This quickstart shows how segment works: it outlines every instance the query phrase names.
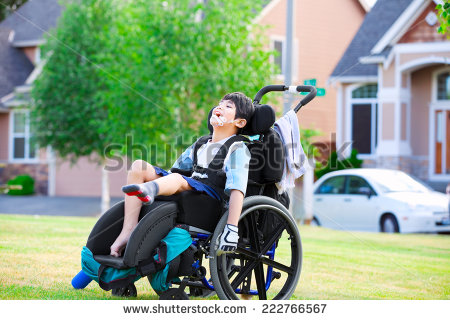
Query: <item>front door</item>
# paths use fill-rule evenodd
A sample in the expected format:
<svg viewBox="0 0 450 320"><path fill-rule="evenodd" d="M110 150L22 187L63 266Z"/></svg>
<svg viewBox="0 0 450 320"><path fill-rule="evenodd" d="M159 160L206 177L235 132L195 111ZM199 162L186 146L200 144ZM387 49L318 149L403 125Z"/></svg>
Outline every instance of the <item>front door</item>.
<svg viewBox="0 0 450 320"><path fill-rule="evenodd" d="M434 173L441 176L450 175L450 110L444 110L435 110L434 117L434 128L435 126L434 139L435 151L434 158L435 160L433 164L434 168Z"/></svg>

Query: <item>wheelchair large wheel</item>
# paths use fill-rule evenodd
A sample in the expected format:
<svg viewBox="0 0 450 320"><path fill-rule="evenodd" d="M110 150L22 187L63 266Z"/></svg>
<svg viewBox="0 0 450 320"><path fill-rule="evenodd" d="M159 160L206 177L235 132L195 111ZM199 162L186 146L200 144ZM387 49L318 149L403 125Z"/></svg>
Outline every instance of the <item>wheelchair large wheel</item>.
<svg viewBox="0 0 450 320"><path fill-rule="evenodd" d="M216 228L212 238L210 255L215 258L210 259L210 271L215 290L220 299L234 300L255 297L261 300L273 299L278 300L289 299L295 290L300 277L302 261L302 251L300 235L296 223L286 208L274 199L264 196L253 196L245 199L241 216L239 222L240 239L236 253L222 255L217 257L215 253L215 246L226 223L228 215L224 215Z"/></svg>

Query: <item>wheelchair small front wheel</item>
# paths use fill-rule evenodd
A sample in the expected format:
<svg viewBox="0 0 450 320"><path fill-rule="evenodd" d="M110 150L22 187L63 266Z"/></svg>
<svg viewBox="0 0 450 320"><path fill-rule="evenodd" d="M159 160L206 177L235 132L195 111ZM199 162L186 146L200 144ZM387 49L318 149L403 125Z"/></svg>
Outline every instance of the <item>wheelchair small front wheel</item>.
<svg viewBox="0 0 450 320"><path fill-rule="evenodd" d="M211 245L211 254L214 258L210 260L210 271L215 290L220 299L225 299L229 300L255 298L262 300L274 299L285 300L290 298L294 292L298 283L301 271L302 259L302 251L300 235L295 221L286 208L274 199L264 196L253 196L245 199L241 216L239 222L239 231L240 237L236 253L216 256L214 248L220 234L226 224L227 214L222 217L213 235Z"/></svg>

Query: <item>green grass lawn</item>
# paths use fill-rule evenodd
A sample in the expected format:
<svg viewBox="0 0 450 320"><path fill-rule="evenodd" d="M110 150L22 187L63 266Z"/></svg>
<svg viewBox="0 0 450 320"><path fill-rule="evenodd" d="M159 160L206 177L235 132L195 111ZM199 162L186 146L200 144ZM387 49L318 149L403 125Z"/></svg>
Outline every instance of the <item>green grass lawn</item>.
<svg viewBox="0 0 450 320"><path fill-rule="evenodd" d="M300 226L303 246L303 266L300 281L292 299L450 299L450 235L418 235L384 234L336 231L327 229ZM85 290L74 290L71 286L71 279L80 269L80 252L96 219L92 218L77 218L37 216L0 215L0 299L112 299L110 292L105 292L93 281ZM147 280L143 278L137 282L138 299L157 299Z"/></svg>

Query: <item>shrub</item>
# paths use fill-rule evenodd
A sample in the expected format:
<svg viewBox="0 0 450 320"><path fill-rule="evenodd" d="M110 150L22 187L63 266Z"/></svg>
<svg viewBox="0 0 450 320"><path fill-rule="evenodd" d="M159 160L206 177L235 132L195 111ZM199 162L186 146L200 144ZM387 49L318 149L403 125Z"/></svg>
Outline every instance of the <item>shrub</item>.
<svg viewBox="0 0 450 320"><path fill-rule="evenodd" d="M10 189L8 192L9 195L29 195L34 193L34 179L27 175L20 175L10 180L7 183L8 186L18 186L18 185L22 186L22 189L18 190L14 189Z"/></svg>
<svg viewBox="0 0 450 320"><path fill-rule="evenodd" d="M358 153L356 149L353 149L349 158L341 160L338 159L337 151L332 152L329 157L326 166L315 171L316 177L319 178L328 173L334 171L346 169L357 168L361 168L363 161L358 159L357 156Z"/></svg>

